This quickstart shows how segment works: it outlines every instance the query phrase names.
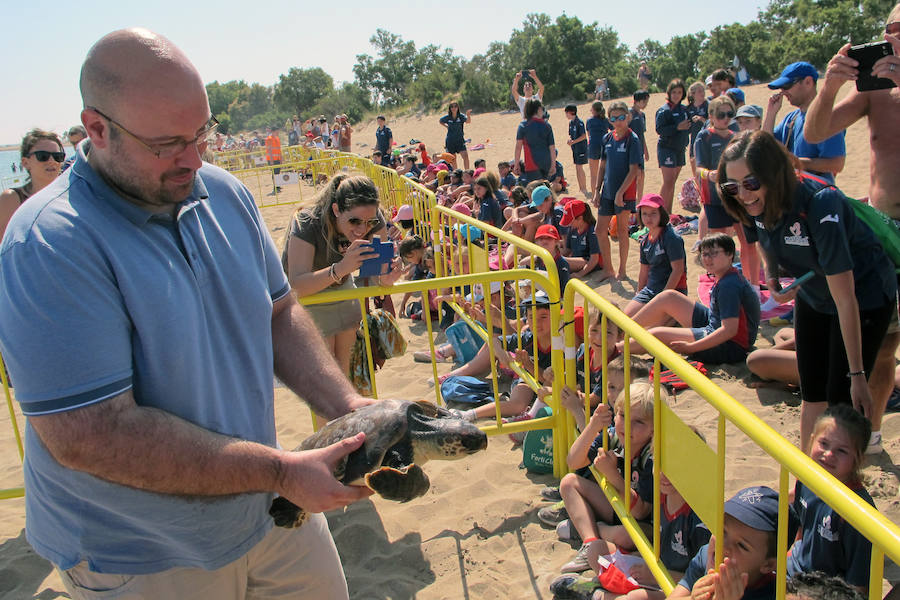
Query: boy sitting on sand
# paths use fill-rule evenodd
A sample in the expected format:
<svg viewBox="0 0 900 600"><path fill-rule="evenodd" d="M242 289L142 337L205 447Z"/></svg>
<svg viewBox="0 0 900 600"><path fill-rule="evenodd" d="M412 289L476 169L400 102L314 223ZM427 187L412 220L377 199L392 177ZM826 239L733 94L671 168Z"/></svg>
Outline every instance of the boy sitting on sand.
<svg viewBox="0 0 900 600"><path fill-rule="evenodd" d="M641 325L673 350L699 361L714 364L743 362L756 339L760 315L759 297L744 277L732 266L735 250L734 240L722 232L705 237L698 246L703 267L717 280L710 293L710 307L693 301L679 291L666 290L656 296L633 316L635 322ZM631 351L638 353L644 352L638 343L632 342ZM661 326L671 319L677 320L679 327Z"/></svg>

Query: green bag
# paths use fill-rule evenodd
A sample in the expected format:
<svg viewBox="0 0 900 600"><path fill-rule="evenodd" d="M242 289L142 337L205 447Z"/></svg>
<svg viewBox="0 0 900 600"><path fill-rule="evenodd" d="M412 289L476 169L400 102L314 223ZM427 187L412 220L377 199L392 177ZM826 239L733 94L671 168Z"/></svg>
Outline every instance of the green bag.
<svg viewBox="0 0 900 600"><path fill-rule="evenodd" d="M548 428L543 430L527 431L523 444L523 465L530 473L541 474L553 473L553 430ZM542 407L535 418L551 416L553 411L548 407Z"/></svg>
<svg viewBox="0 0 900 600"><path fill-rule="evenodd" d="M896 269L900 270L900 232L892 219L888 216L867 203L848 197L849 202L857 217L868 225L882 245L887 255L893 262Z"/></svg>

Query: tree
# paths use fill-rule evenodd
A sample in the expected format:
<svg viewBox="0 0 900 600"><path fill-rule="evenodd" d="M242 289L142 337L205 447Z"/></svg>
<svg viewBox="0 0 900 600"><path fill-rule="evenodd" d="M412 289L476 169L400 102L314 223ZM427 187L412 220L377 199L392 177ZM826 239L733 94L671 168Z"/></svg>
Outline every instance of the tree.
<svg viewBox="0 0 900 600"><path fill-rule="evenodd" d="M310 109L322 97L334 88L333 78L319 67L304 69L291 66L288 73L279 76L279 81L274 85L273 99L275 104L280 110L299 115Z"/></svg>

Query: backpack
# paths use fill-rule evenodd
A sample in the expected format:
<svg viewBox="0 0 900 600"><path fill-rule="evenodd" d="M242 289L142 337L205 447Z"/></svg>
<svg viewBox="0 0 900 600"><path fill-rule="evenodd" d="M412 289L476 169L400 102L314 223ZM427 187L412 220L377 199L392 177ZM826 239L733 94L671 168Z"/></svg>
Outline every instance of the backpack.
<svg viewBox="0 0 900 600"><path fill-rule="evenodd" d="M547 474L553 472L554 459L553 452L553 429L548 429L527 431L522 445L523 457L523 466L528 472L536 474ZM547 417L552 415L551 409L545 406L539 410L535 418Z"/></svg>
<svg viewBox="0 0 900 600"><path fill-rule="evenodd" d="M696 181L693 177L685 181L679 193L678 198L683 208L690 211L695 212L700 211L700 193L697 187Z"/></svg>
<svg viewBox="0 0 900 600"><path fill-rule="evenodd" d="M483 381L477 378L469 376L449 376L440 386L442 398L446 402L454 402L480 405L492 400L493 392L491 383Z"/></svg>
<svg viewBox="0 0 900 600"><path fill-rule="evenodd" d="M406 350L407 344L393 316L389 313L381 309L376 309L366 316L370 337L372 341L373 363L375 370L381 368L387 359L402 355ZM356 390L363 396L371 396L373 392L366 351L365 332L360 324L354 345L351 351L349 377Z"/></svg>

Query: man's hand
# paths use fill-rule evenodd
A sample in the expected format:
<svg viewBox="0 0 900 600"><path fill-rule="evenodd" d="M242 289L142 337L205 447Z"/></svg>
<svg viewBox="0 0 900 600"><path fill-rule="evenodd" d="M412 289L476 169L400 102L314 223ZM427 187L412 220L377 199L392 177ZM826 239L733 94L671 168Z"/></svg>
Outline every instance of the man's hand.
<svg viewBox="0 0 900 600"><path fill-rule="evenodd" d="M848 51L852 44L847 43L832 57L827 66L824 78L824 85L834 82L839 88L845 81L855 81L858 77L858 61L849 57Z"/></svg>
<svg viewBox="0 0 900 600"><path fill-rule="evenodd" d="M873 65L872 72L874 76L892 80L896 85L900 86L900 37L893 35L885 34L883 38L893 46L893 55L885 56L880 59Z"/></svg>
<svg viewBox="0 0 900 600"><path fill-rule="evenodd" d="M784 96L783 97L783 92L779 90L771 95L768 100L767 111L772 112L773 115L777 113L780 109L782 105Z"/></svg>
<svg viewBox="0 0 900 600"><path fill-rule="evenodd" d="M287 453L283 460L278 493L298 506L311 513L323 512L336 509L370 496L374 492L366 486L345 486L336 480L333 473L341 459L362 446L365 440L365 433L360 433L353 437L345 439L324 448L312 450Z"/></svg>

